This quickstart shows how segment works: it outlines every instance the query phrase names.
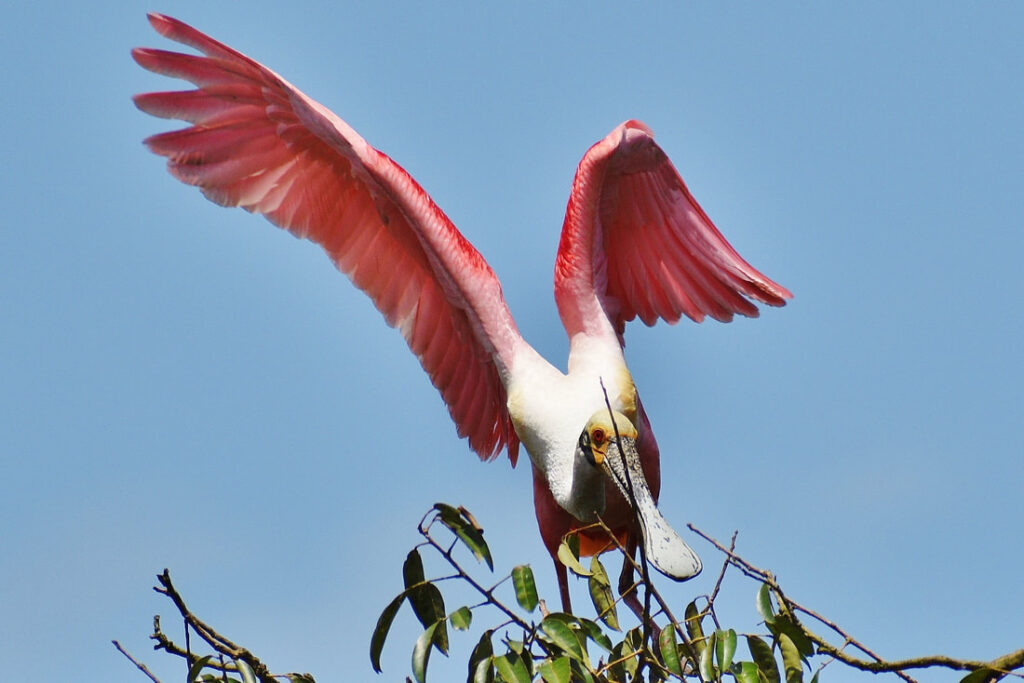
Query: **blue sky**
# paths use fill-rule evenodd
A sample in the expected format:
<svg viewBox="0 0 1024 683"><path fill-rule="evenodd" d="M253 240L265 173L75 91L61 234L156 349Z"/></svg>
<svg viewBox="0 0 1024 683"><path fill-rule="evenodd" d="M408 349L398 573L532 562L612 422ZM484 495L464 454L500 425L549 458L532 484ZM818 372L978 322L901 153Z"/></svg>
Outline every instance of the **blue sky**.
<svg viewBox="0 0 1024 683"><path fill-rule="evenodd" d="M1024 492L1024 328L1018 271L1024 247L1024 94L1024 11L1017 3L773 4L517 4L498 9L482 5L167 2L163 5L18 3L0 8L5 173L0 251L0 606L0 670L47 680L143 680L108 644L114 637L168 679L179 667L148 649L150 618L159 611L171 633L170 607L149 590L155 573L168 566L196 611L279 670L308 670L322 680L402 680L416 629L406 613L385 653L385 678L371 673L366 652L375 617L400 587L400 567L421 514L438 499L468 506L486 527L499 568L529 561L548 597L558 592L533 519L529 467L476 462L404 342L318 250L241 211L220 209L172 179L139 141L170 126L134 110L131 94L177 87L136 67L128 55L133 46L170 47L144 21L149 8L177 16L266 64L333 110L415 176L496 269L524 336L559 366L567 348L550 292L554 252L574 167L587 147L627 117L645 120L716 224L747 259L796 293L791 305L749 321L629 328L627 354L663 451L663 513L723 539L739 528L739 550L750 562L774 570L792 596L832 618L888 658L934 653L985 659L1021 646L1024 606L1021 497ZM752 630L754 586L736 577L721 608L729 623ZM715 570L666 590L680 606L713 585ZM687 533L712 569L721 558ZM830 666L829 680L867 679Z"/></svg>

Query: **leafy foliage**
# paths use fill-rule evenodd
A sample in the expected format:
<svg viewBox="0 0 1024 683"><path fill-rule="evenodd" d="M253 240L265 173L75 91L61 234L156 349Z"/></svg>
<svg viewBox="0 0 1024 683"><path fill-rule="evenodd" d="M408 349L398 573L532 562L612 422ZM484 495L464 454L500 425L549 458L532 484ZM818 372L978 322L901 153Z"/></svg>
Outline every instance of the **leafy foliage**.
<svg viewBox="0 0 1024 683"><path fill-rule="evenodd" d="M431 648L447 653L446 625L465 631L471 614L483 610L497 610L504 620L498 627L484 630L468 661L467 680L512 683L550 683L631 681L645 678L652 681L685 680L721 681L731 678L744 683L781 683L780 672L785 672L787 683L802 680L814 648L793 614L775 609L768 585L760 585L755 600L768 633L746 635L750 659L737 658L738 632L718 627L713 603L706 595L685 605L683 621L676 621L666 605L641 617L639 626L622 632L618 609L624 598L614 592L607 571L596 556L587 569L579 559L578 543L570 536L559 550L558 557L567 568L587 580L595 618L549 611L537 593L532 570L526 565L515 566L506 577L484 582L472 574L456 557L456 546L461 545L478 561L493 569L490 550L472 515L440 503L422 521L419 528L425 542L410 552L403 569L405 588L384 610L371 637L371 661L378 672L381 652L398 609L406 601L424 629L413 647L412 672L417 683L425 683ZM474 588L482 600L446 615L439 583L455 577ZM456 574L426 580L420 549L432 549ZM497 589L510 579L514 601L504 599ZM654 587L642 581L644 590L654 596ZM714 622L706 636L705 622Z"/></svg>
<svg viewBox="0 0 1024 683"><path fill-rule="evenodd" d="M648 577L641 576L637 589L645 592L645 605L657 604L636 615L639 625L623 632L619 615L625 597L615 592L603 564L595 556L587 569L580 560L578 539L571 535L561 544L556 557L574 574L586 578L595 618L550 611L538 594L530 566L520 565L494 581L492 556L477 521L464 509L438 503L418 527L425 541L417 547L412 587L406 571L406 588L385 609L371 637L371 661L379 671L379 657L397 609L407 600L425 629L414 645L413 673L418 683L425 683L431 642L440 651L436 636L448 624L459 630L468 629L467 613L497 610L501 622L484 630L468 661L468 683L604 683L648 680L654 683L675 680L751 683L818 683L825 666L835 661L866 671L893 673L910 682L909 669L940 666L967 672L964 683L996 680L1024 663L1024 650L1001 658L1010 668L997 671L987 663L959 661L941 657L886 663L835 625L788 598L770 573L756 568L734 554L734 545L728 549L694 529L726 555L712 594L697 597L684 606L683 620L677 620ZM754 601L763 632L743 633L722 626L713 604L729 567L757 581ZM481 601L445 616L438 582L452 579L471 586ZM418 549L431 549L454 573L435 579L425 579ZM805 627L798 613L814 618L844 639L838 648ZM428 585L437 589L428 593L439 604L429 610L418 603L410 588L425 592ZM455 557L456 547L461 544L478 562L471 572ZM871 657L873 661L863 661L845 652L850 646ZM499 587L510 581L514 602L503 597ZM492 573L490 580L479 579L481 560ZM436 522L456 538L438 537ZM739 651L740 640L746 641L746 656Z"/></svg>
<svg viewBox="0 0 1024 683"><path fill-rule="evenodd" d="M424 540L409 552L402 568L403 589L384 608L371 635L369 656L374 671L381 672L381 655L396 617L406 602L423 629L412 646L411 673L417 683L426 683L432 652L449 655L450 638L467 638L473 624L482 629L466 663L467 683L608 683L686 681L757 683L818 683L825 666L836 663L871 673L889 672L914 683L908 672L933 666L960 672L962 683L986 683L1014 675L1024 667L1024 648L986 662L935 656L886 662L835 624L787 597L771 573L757 568L735 554L735 534L729 549L690 526L726 556L712 592L687 602L679 621L640 566L627 557L642 578L625 591L628 599L613 589L606 570L596 557L586 569L580 560L578 540L570 535L558 550L558 558L571 571L586 579L594 612L593 618L548 610L528 565L518 565L495 581L493 559L481 527L466 509L439 503L420 521L419 530ZM165 569L155 590L171 599L187 626L184 649L161 631L159 616L154 618L154 647L185 660L188 683L314 683L311 674L272 674L255 655L216 632L188 609ZM751 634L723 627L714 606L728 569L755 580L754 603L762 630ZM477 602L448 611L442 589L457 586L476 594ZM452 572L428 578L422 550L428 553L431 567L438 559ZM623 631L622 604L628 604L639 624ZM115 641L116 648L155 683L161 682ZM210 653L193 652L188 633L194 632ZM803 619L831 633L838 646L809 629ZM457 556L467 551L474 561L468 569ZM339 680L352 678L347 671Z"/></svg>

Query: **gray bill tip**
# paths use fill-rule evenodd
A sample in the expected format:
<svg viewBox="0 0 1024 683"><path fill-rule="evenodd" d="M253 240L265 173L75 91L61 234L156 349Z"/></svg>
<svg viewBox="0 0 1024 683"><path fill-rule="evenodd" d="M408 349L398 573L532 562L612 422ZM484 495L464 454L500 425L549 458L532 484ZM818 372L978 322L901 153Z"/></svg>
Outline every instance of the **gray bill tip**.
<svg viewBox="0 0 1024 683"><path fill-rule="evenodd" d="M638 506L642 527L644 551L649 561L661 573L677 581L685 581L698 575L702 570L702 564L697 554L678 534L668 523L654 506L642 511Z"/></svg>

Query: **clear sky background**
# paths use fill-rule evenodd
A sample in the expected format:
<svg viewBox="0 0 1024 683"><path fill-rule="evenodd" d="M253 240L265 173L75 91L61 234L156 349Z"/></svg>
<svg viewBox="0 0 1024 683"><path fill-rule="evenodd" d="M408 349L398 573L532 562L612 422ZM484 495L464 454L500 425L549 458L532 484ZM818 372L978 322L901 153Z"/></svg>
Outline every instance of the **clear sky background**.
<svg viewBox="0 0 1024 683"><path fill-rule="evenodd" d="M1020 261L1024 248L1024 6L1018 3L803 3L515 4L191 2L167 0L163 4L15 2L0 9L2 159L0 257L0 672L46 680L143 681L109 643L115 637L168 681L185 670L149 648L151 616L162 612L169 634L180 635L169 604L150 590L155 573L168 566L196 612L280 671L311 671L320 681L403 680L417 628L404 611L385 653L385 678L371 673L366 652L375 618L401 586L401 564L422 514L437 500L466 505L486 527L499 569L529 561L546 596L556 598L554 575L535 529L528 464L479 463L455 433L442 402L399 336L317 249L242 211L220 209L168 176L141 138L175 127L134 110L131 94L179 87L138 68L128 55L132 46L170 47L144 21L148 8L175 15L267 64L331 109L415 176L495 268L524 336L560 367L568 350L551 295L552 264L572 174L585 149L625 118L649 124L707 212L747 260L796 293L791 305L750 321L629 327L627 354L663 451L663 513L680 528L689 522L722 539L738 528L740 554L775 573L794 598L832 618L887 658L939 653L984 659L1024 646L1024 376ZM754 585L737 577L727 582L721 607L729 624L754 629ZM686 531L710 569L692 583L664 588L678 606L711 589L721 557ZM459 680L465 669L435 657L436 680ZM826 681L869 679L831 666Z"/></svg>

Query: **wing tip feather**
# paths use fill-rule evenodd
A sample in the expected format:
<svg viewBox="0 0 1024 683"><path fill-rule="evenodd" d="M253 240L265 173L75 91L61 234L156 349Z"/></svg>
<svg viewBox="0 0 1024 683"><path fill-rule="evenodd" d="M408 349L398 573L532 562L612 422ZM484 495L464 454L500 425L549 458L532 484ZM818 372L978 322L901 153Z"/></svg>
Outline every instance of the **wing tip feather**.
<svg viewBox="0 0 1024 683"><path fill-rule="evenodd" d="M165 31L170 31L173 25L176 20L159 12L151 11L146 14L148 21L155 31L156 31L162 35L166 35Z"/></svg>

